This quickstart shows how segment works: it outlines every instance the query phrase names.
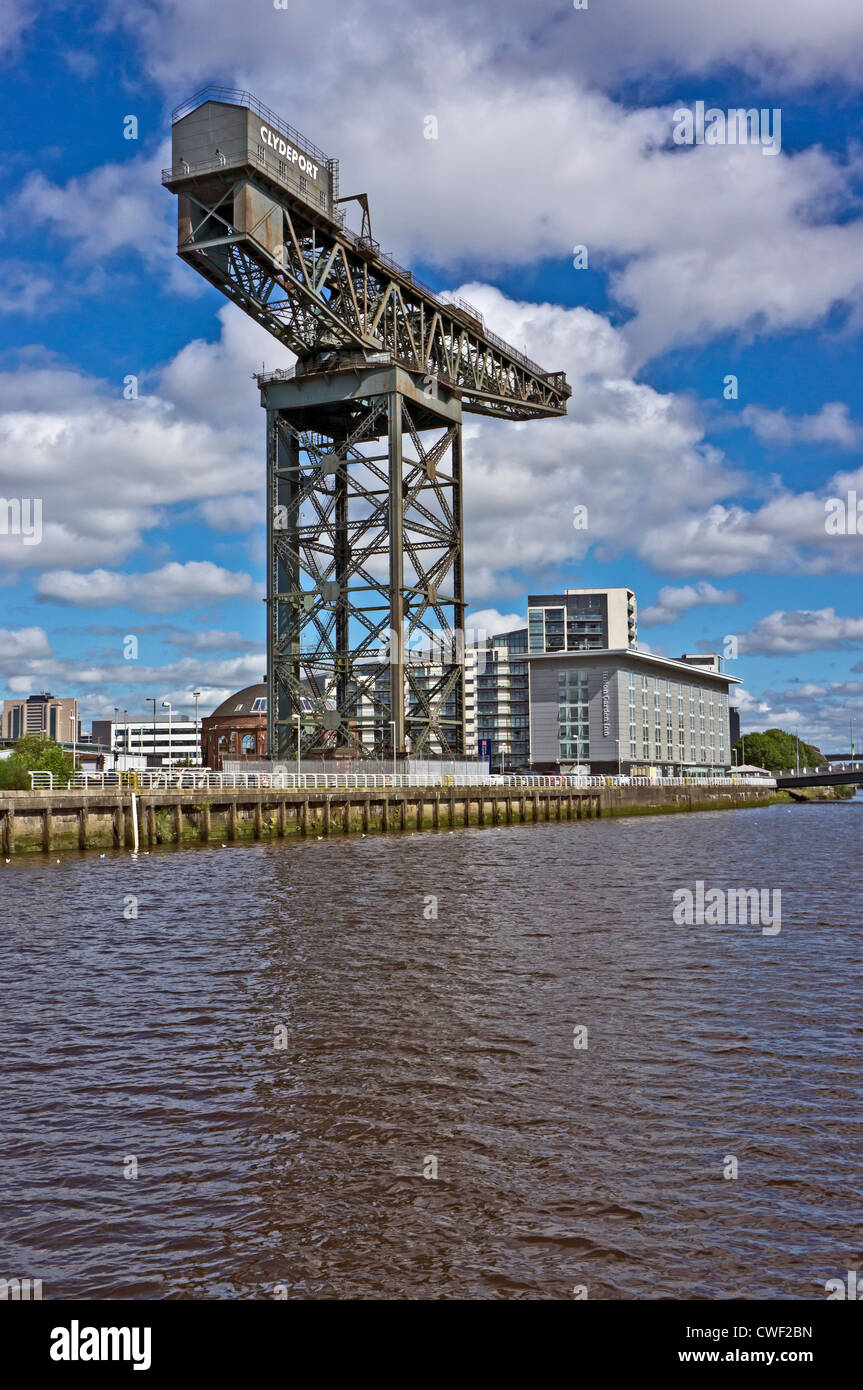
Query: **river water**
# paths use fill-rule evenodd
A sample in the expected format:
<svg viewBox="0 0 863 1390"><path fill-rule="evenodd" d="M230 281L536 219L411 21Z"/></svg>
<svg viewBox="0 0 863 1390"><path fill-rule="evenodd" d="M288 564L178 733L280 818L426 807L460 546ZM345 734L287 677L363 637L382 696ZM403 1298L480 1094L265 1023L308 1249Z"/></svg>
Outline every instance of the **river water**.
<svg viewBox="0 0 863 1390"><path fill-rule="evenodd" d="M863 938L857 886L863 798L855 802L585 822L162 850L149 854L21 856L0 868L0 987L3 1045L0 1276L42 1278L44 1298L554 1298L627 1299L824 1298L824 1281L863 1267L860 1094L863 1069ZM781 890L781 928L676 924L673 892L705 885Z"/></svg>

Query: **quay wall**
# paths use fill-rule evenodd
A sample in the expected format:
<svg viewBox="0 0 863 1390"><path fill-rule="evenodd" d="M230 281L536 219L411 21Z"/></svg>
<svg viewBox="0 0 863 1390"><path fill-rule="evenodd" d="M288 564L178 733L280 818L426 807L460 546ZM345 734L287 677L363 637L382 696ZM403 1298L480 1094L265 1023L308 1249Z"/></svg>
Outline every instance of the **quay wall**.
<svg viewBox="0 0 863 1390"><path fill-rule="evenodd" d="M134 848L136 835L141 850L163 845L256 840L273 837L404 831L585 819L606 816L672 813L766 805L776 798L773 789L714 787L510 787L497 785L487 787L273 791L260 789L130 792L126 790L0 792L0 846L4 861L19 853Z"/></svg>

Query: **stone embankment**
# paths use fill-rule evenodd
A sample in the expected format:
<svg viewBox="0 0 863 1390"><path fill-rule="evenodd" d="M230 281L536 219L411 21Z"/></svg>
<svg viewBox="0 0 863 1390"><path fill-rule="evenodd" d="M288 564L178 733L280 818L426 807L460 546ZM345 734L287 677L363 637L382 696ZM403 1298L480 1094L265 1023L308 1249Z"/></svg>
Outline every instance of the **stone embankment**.
<svg viewBox="0 0 863 1390"><path fill-rule="evenodd" d="M136 792L117 789L70 791L0 792L0 841L5 859L23 852L152 848L161 845L253 840L274 837L408 831L588 819L596 817L726 809L769 804L775 797L775 790L746 787L683 786L575 788L498 786L317 790L220 789L208 791L148 790Z"/></svg>

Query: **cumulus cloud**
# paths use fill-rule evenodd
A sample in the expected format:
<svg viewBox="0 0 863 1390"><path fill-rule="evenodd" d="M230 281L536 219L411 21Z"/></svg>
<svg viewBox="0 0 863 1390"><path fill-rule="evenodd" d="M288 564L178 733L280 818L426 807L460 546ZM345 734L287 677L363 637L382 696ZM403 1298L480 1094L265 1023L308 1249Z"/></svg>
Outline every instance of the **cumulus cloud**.
<svg viewBox="0 0 863 1390"><path fill-rule="evenodd" d="M203 501L197 508L198 515L211 530L228 533L241 533L265 524L266 518L263 493L259 494L239 494Z"/></svg>
<svg viewBox="0 0 863 1390"><path fill-rule="evenodd" d="M863 29L856 0L820 0L816 21L809 0L727 0L721 5L695 8L683 0L654 0L648 9L638 0L617 0L613 7L597 5L579 13L552 0L478 0L467 9L453 0L439 0L432 11L409 11L397 0L354 0L348 16L339 0L320 0L313 6L292 6L289 25L279 11L257 24L249 24L247 9L237 0L222 4L219 25L213 27L207 0L187 0L181 7L168 0L130 8L119 0L107 0L111 11L139 40L151 74L170 92L225 74L225 54L230 54L233 73L249 81L253 74L274 84L283 77L286 55L296 55L292 83L302 104L309 104L318 74L343 73L351 95L366 79L369 61L398 57L398 67L385 66L407 84L434 79L435 42L443 45L449 33L457 32L463 50L475 63L496 54L502 73L553 71L605 86L636 73L704 73L718 63L784 84L799 84L836 77L858 86L863 60ZM333 43L320 47L321 30L333 35ZM446 66L436 77L442 87L450 78Z"/></svg>
<svg viewBox="0 0 863 1390"><path fill-rule="evenodd" d="M150 381L139 381L139 399L123 399L123 381L103 382L54 361L25 358L17 369L0 373L0 497L41 497L43 537L40 545L4 545L4 564L19 570L115 564L128 558L142 545L146 531L168 522L173 504L194 503L200 520L218 530L246 530L263 516L263 502L256 518L252 499L263 491L265 421L251 373L265 355L273 367L293 360L261 327L227 304L220 312L222 332L214 344L190 343ZM252 495L237 490L250 483L261 490Z"/></svg>
<svg viewBox="0 0 863 1390"><path fill-rule="evenodd" d="M742 413L743 423L752 429L761 442L771 446L787 446L801 442L830 445L845 449L857 447L863 437L863 429L851 419L847 404L843 402L825 403L815 414L792 417L784 410L771 410L756 406L747 406Z"/></svg>
<svg viewBox="0 0 863 1390"><path fill-rule="evenodd" d="M171 289L197 294L201 286L180 272L180 265L175 260L176 239L174 210L161 186L161 168L170 162L169 145L164 142L156 152L132 156L117 163L102 165L62 183L54 182L38 171L29 174L12 203L12 215L26 215L29 226L46 228L54 245L62 238L74 259L101 264L134 246L137 258L152 267L158 264L171 278Z"/></svg>
<svg viewBox="0 0 863 1390"><path fill-rule="evenodd" d="M756 622L750 630L738 634L740 654L796 655L803 652L847 649L863 645L863 618L839 616L831 606L818 610L775 611Z"/></svg>
<svg viewBox="0 0 863 1390"><path fill-rule="evenodd" d="M741 603L741 594L735 590L722 590L705 581L692 585L686 585L681 587L663 586L658 593L655 603L639 610L639 624L649 627L675 622L680 616L698 606L717 606Z"/></svg>
<svg viewBox="0 0 863 1390"><path fill-rule="evenodd" d="M706 500L719 499L740 486L743 477L725 465L721 453L706 444L702 426L689 402L635 381L629 370L626 346L619 332L603 317L588 310L515 302L490 287L470 282L456 292L476 305L512 342L541 341L548 362L566 370L575 388L566 419L525 423L473 420L465 426L466 561L471 601L523 593L523 583L504 589L512 571L527 570L539 585L545 571L562 564L578 566L592 547L600 560L613 558L624 549L642 551L655 528L702 511ZM588 529L574 529L574 507L587 506Z"/></svg>
<svg viewBox="0 0 863 1390"><path fill-rule="evenodd" d="M744 695L741 705L741 725L744 733L778 726L792 733L799 732L801 741L814 744L826 753L841 753L849 749L849 720L859 730L859 722L863 713L863 683L846 680L826 683L800 682L784 690L767 689L757 698L738 690L735 696Z"/></svg>
<svg viewBox="0 0 863 1390"><path fill-rule="evenodd" d="M0 286L0 314L22 316L30 316L43 309L50 296L54 295L54 284L47 274L31 266L7 261L4 265L3 282Z"/></svg>
<svg viewBox="0 0 863 1390"><path fill-rule="evenodd" d="M861 159L853 150L847 159L816 146L769 159L751 147L672 147L672 111L706 95L682 75L706 72L712 62L737 63L761 77L822 80L838 66L856 85L863 40L863 26L853 0L826 0L827 22L804 0L714 6L712 22L683 0L623 0L582 13L555 4L481 3L470 10L447 0L426 16L393 0L357 0L348 13L332 0L249 24L245 5L224 4L215 30L205 0L181 6L159 0L149 7L117 6L117 22L133 30L150 73L173 99L223 71L227 52L235 85L253 90L272 107L284 106L284 63L289 54L293 71L287 120L342 160L343 180L370 190L376 236L400 257L446 268L474 257L479 265L534 263L541 257L571 258L573 243L588 245L592 262L612 270L615 294L634 313L625 335L642 361L671 346L744 331L754 336L818 324L838 304L861 305L863 234L853 191ZM680 78L680 97L667 106L625 103L616 96L621 73ZM374 104L366 100L369 64L389 75ZM734 105L764 105L743 78ZM438 139L423 139L426 114L438 121ZM320 92L338 85L340 101L321 105ZM322 23L332 42L320 45Z"/></svg>
<svg viewBox="0 0 863 1390"><path fill-rule="evenodd" d="M245 573L231 572L208 561L191 561L186 563L170 562L158 570L142 574L117 572L99 569L86 573L58 570L40 575L35 585L38 599L80 607L96 608L123 605L142 611L167 612L203 603L208 604L236 598L250 598L256 589L252 577Z"/></svg>
<svg viewBox="0 0 863 1390"><path fill-rule="evenodd" d="M22 659L7 678L6 687L12 695L28 695L35 686L50 684L55 691L73 693L78 696L82 719L114 718L114 708L120 701L131 715L146 712L145 700L152 696L170 700L176 709L194 709L194 690L200 690L199 711L203 716L235 691L263 680L266 667L266 655L262 652L233 658L185 658L159 666L148 666L138 662L90 663L64 659Z"/></svg>
<svg viewBox="0 0 863 1390"><path fill-rule="evenodd" d="M46 632L39 626L29 626L17 629L0 628L0 660L9 663L40 658L48 658L53 654Z"/></svg>
<svg viewBox="0 0 863 1390"><path fill-rule="evenodd" d="M607 12L488 0L466 12L450 0L424 16L393 0L359 0L347 11L333 0L269 14L250 25L245 4L223 4L216 28L205 0L179 6L159 0L145 7L116 4L116 22L134 32L148 72L173 100L230 66L234 85L253 90L272 107L282 107L286 56L293 72L287 119L342 160L343 180L371 191L376 236L403 260L420 259L444 271L471 258L484 268L571 257L574 243L588 245L592 265L611 271L614 294L633 313L624 333L640 363L680 343L702 343L724 333L768 334L819 324L840 304L863 312L863 231L854 194L862 157L813 147L766 160L758 148L703 147L682 150L671 145L673 109L705 95L682 86L679 100L667 105L634 105L616 97L620 69L653 76L664 52L664 75L703 72L711 61L728 61L802 81L805 63L823 79L837 61L856 84L863 28L853 0L823 0L831 19L815 21L808 0L790 0L794 21L746 17L785 5L733 0L734 17L708 24L682 0L664 0L646 10L640 0L620 0ZM159 166L169 160L165 147L56 184L33 173L23 193L29 214L66 240L72 254L100 262L128 248L191 293L201 289L199 278L174 257L171 198L160 187ZM369 64L389 75L374 104L366 100ZM438 139L423 139L427 113L438 121ZM340 101L321 105L320 92L338 86ZM746 81L734 104L756 103ZM332 41L320 45L321 23Z"/></svg>
<svg viewBox="0 0 863 1390"><path fill-rule="evenodd" d="M241 652L258 651L260 647L260 641L254 641L244 636L239 631L223 631L216 628L202 631L171 631L164 638L165 642L170 645L193 651L237 651Z"/></svg>
<svg viewBox="0 0 863 1390"><path fill-rule="evenodd" d="M490 608L476 611L469 610L466 619L467 633L465 642L469 645L483 641L485 637L491 637L527 626L526 616L513 613L501 613L496 609Z"/></svg>
<svg viewBox="0 0 863 1390"><path fill-rule="evenodd" d="M0 0L0 58L5 59L15 52L19 45L23 36L36 18L41 12L33 0Z"/></svg>
<svg viewBox="0 0 863 1390"><path fill-rule="evenodd" d="M522 598L526 570L538 585L553 566L579 567L589 552L603 562L630 551L665 573L716 576L751 570L855 571L863 567L862 538L826 536L824 498L857 486L857 475L845 472L829 480L823 498L811 492L797 495L776 481L767 499L749 508L729 499L743 491L749 480L705 440L703 423L691 401L636 380L623 332L592 310L513 301L489 286L472 281L454 291L472 302L513 342L536 344L549 365L566 370L575 387L567 418L523 424L468 418L465 423L466 590L472 603ZM195 517L212 531L247 533L263 520L264 426L252 369L283 364L290 357L259 326L228 304L219 311L221 333L213 343L191 342L146 383L139 400L123 401L119 388L45 361L0 376L0 496L42 496L44 536L40 545L7 544L3 557L11 569L109 571L131 559L158 525L164 537L190 502ZM111 578L104 598L93 580L83 589L102 606L121 590ZM588 507L588 529L574 529L574 507Z"/></svg>

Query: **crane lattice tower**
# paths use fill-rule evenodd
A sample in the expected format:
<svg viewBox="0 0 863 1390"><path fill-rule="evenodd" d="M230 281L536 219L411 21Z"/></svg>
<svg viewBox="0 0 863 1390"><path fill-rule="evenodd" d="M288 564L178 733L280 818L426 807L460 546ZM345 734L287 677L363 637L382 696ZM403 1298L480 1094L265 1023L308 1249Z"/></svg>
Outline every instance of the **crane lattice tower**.
<svg viewBox="0 0 863 1390"><path fill-rule="evenodd" d="M548 373L493 334L470 304L444 299L391 259L373 238L367 195L339 196L339 165L246 92L210 87L173 111L171 168L163 171L162 183L178 197L178 254L296 355L295 368L256 376L267 421L267 585L268 751L274 760L320 753L459 755L464 753L464 596L462 490L462 416L464 411L517 421L564 415L571 391L562 372ZM348 228L342 205L355 200L363 213L360 233Z"/></svg>

